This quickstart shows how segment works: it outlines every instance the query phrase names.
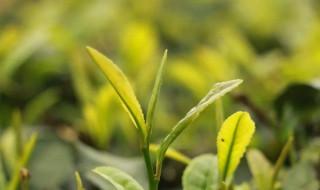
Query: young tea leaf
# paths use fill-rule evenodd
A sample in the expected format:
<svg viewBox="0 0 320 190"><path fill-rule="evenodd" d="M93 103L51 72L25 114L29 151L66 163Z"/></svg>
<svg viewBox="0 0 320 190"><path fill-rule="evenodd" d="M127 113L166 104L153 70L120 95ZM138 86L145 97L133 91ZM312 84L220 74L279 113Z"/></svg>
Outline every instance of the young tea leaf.
<svg viewBox="0 0 320 190"><path fill-rule="evenodd" d="M221 97L225 94L230 91L241 83L242 83L242 80L238 79L237 80L233 80L219 83L215 84L208 93L199 103L199 104L190 110L183 119L178 122L164 140L160 146L160 147L157 153L156 162L156 179L160 179L162 164L163 159L168 148L187 126L195 120L203 110L217 99Z"/></svg>
<svg viewBox="0 0 320 190"><path fill-rule="evenodd" d="M96 167L93 171L101 176L107 180L118 190L143 190L143 189L140 184L136 181L130 176L124 172L118 169L110 167L98 167L97 169Z"/></svg>
<svg viewBox="0 0 320 190"><path fill-rule="evenodd" d="M249 114L245 112L237 112L232 115L225 120L218 135L217 140L218 159L219 175L219 179L224 181L227 177L232 175L236 169L240 161L240 160L244 153L246 148L250 141L255 129L255 124L251 119Z"/></svg>
<svg viewBox="0 0 320 190"><path fill-rule="evenodd" d="M174 149L170 148L166 151L165 156L167 157L180 162L185 164L189 164L191 160L190 158L178 151ZM157 152L159 148L159 145L155 144L150 144L149 149L153 152Z"/></svg>
<svg viewBox="0 0 320 190"><path fill-rule="evenodd" d="M133 122L138 129L138 130L142 132L144 139L147 135L147 130L142 110L140 105L130 84L127 78L120 68L114 64L111 60L96 50L90 47L87 47L88 52L103 72L119 96L122 103L125 109L128 113Z"/></svg>
<svg viewBox="0 0 320 190"><path fill-rule="evenodd" d="M82 183L81 177L80 176L78 172L75 172L77 186L77 190L84 190Z"/></svg>
<svg viewBox="0 0 320 190"><path fill-rule="evenodd" d="M162 83L163 73L164 67L167 57L167 50L166 50L163 56L158 72L155 82L152 94L148 108L146 122L148 129L149 134L151 134L152 129L152 125L154 114L154 113L156 106Z"/></svg>
<svg viewBox="0 0 320 190"><path fill-rule="evenodd" d="M182 180L183 190L217 190L218 188L218 178L217 159L215 155L209 154L205 154L207 155L202 155L197 157L192 160L185 170L183 174Z"/></svg>
<svg viewBox="0 0 320 190"><path fill-rule="evenodd" d="M255 183L259 190L270 190L271 184L271 178L273 169L272 166L265 156L258 150L256 149L252 149L247 152L246 156L249 166L251 172L253 176Z"/></svg>

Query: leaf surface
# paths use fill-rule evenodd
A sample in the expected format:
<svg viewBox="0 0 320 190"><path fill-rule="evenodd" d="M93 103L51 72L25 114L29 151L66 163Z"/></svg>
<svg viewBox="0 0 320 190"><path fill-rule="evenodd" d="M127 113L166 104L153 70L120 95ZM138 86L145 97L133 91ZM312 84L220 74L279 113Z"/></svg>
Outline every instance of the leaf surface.
<svg viewBox="0 0 320 190"><path fill-rule="evenodd" d="M250 115L246 112L240 112L235 113L226 119L223 124L218 135L217 139L218 159L218 163L220 180L224 181L227 177L232 175L236 169L246 149L246 148L250 141L255 129L255 123L251 120Z"/></svg>
<svg viewBox="0 0 320 190"><path fill-rule="evenodd" d="M166 152L165 156L172 159L180 162L186 164L190 163L191 159L185 155L178 151L174 149L170 148L166 151ZM155 144L150 144L149 149L153 152L157 152L159 148L159 145Z"/></svg>
<svg viewBox="0 0 320 190"><path fill-rule="evenodd" d="M86 47L89 53L108 79L111 84L119 96L122 103L125 109L129 114L130 117L137 128L143 133L144 137L146 137L147 133L146 125L141 107L131 86L127 78L120 68L114 64L111 60L96 50L90 47Z"/></svg>
<svg viewBox="0 0 320 190"><path fill-rule="evenodd" d="M92 170L96 173L100 175L107 180L118 190L143 190L143 189L140 184L136 181L130 176L124 172L118 169L111 167L99 167Z"/></svg>
<svg viewBox="0 0 320 190"><path fill-rule="evenodd" d="M198 104L198 105L193 108L188 112L184 118L177 123L161 144L159 149L157 153L156 164L156 178L160 178L161 173L162 161L165 155L165 153L169 147L188 125L194 121L199 115L203 110L216 100L242 83L242 80L238 79L234 80L219 83L215 84L207 94Z"/></svg>
<svg viewBox="0 0 320 190"><path fill-rule="evenodd" d="M271 184L271 178L273 170L272 166L268 160L266 158L259 150L255 149L252 149L247 152L246 156L249 166L251 172L253 176L255 182L259 190L270 190Z"/></svg>
<svg viewBox="0 0 320 190"><path fill-rule="evenodd" d="M157 102L161 87L162 83L163 75L164 68L167 57L167 50L166 50L163 56L158 72L155 82L152 94L148 108L146 123L148 128L149 134L151 133L155 109L157 104Z"/></svg>
<svg viewBox="0 0 320 190"><path fill-rule="evenodd" d="M311 162L303 162L297 164L290 169L287 174L284 178L283 185L283 190L317 190L320 188L320 184L318 180L317 181L317 176L314 168Z"/></svg>
<svg viewBox="0 0 320 190"><path fill-rule="evenodd" d="M75 172L77 186L77 190L84 190L82 183L81 177L80 176L78 172Z"/></svg>
<svg viewBox="0 0 320 190"><path fill-rule="evenodd" d="M206 154L197 157L193 159L184 171L182 180L183 190L217 190L218 188L218 176L217 161L217 157L214 155L210 154Z"/></svg>

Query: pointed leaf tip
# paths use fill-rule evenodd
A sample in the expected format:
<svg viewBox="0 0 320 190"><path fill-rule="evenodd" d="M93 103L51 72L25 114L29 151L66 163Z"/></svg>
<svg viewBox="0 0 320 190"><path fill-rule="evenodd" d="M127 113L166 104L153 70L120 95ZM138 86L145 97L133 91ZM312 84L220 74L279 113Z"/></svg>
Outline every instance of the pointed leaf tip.
<svg viewBox="0 0 320 190"><path fill-rule="evenodd" d="M126 76L118 66L113 63L113 61L108 58L98 51L91 47L87 46L87 49L90 55L108 79L110 83L113 87L117 93L121 101L123 106L128 113L131 119L135 125L142 133L144 138L147 136L147 130L143 114L141 107L131 86Z"/></svg>
<svg viewBox="0 0 320 190"><path fill-rule="evenodd" d="M128 189L133 190L143 190L143 189L139 183L129 175L126 173L116 168L110 167L97 167L99 168L95 168L93 171L101 176L105 179L109 181L117 190L124 190Z"/></svg>

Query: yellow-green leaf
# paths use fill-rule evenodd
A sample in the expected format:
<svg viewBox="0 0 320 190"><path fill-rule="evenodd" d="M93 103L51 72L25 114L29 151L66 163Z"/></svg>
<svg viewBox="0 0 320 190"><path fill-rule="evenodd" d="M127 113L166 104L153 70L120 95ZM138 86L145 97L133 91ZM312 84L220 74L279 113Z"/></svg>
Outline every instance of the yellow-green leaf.
<svg viewBox="0 0 320 190"><path fill-rule="evenodd" d="M256 149L251 149L246 153L246 157L248 162L249 168L253 177L255 183L259 190L270 190L271 184L271 180L273 168L271 164L263 154L263 153Z"/></svg>
<svg viewBox="0 0 320 190"><path fill-rule="evenodd" d="M75 172L77 186L77 190L84 190L82 183L81 177L80 176L78 172Z"/></svg>
<svg viewBox="0 0 320 190"><path fill-rule="evenodd" d="M190 164L188 163L192 160L190 158L178 151L172 148L170 148L166 151L165 156L167 157L180 162L186 164ZM149 146L149 150L153 152L157 152L160 146L156 144L150 144Z"/></svg>
<svg viewBox="0 0 320 190"><path fill-rule="evenodd" d="M126 173L116 168L110 167L97 167L92 171L98 174L108 181L118 190L143 190L143 189L139 183L132 177Z"/></svg>
<svg viewBox="0 0 320 190"><path fill-rule="evenodd" d="M236 112L225 120L222 126L217 138L218 157L219 179L224 181L227 177L232 175L236 169L246 149L246 148L250 141L255 129L255 125L250 116L247 112Z"/></svg>
<svg viewBox="0 0 320 190"><path fill-rule="evenodd" d="M86 47L89 53L100 68L108 79L111 84L119 96L123 105L125 109L128 113L133 122L138 129L142 133L145 138L147 135L147 131L145 122L142 110L140 105L130 84L127 78L120 68L114 64L111 60L96 50L90 47Z"/></svg>

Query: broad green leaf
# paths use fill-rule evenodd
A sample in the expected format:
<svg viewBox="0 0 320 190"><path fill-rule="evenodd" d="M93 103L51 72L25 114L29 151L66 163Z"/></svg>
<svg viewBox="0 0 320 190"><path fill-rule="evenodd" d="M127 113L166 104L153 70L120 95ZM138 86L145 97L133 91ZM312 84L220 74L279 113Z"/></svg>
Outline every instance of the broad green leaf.
<svg viewBox="0 0 320 190"><path fill-rule="evenodd" d="M20 181L20 169L26 166L30 158L32 152L34 148L37 138L37 134L33 134L29 139L26 145L25 146L22 156L19 161L17 165L13 175L10 181L8 186L8 190L16 190Z"/></svg>
<svg viewBox="0 0 320 190"><path fill-rule="evenodd" d="M167 157L180 162L185 164L189 164L191 160L190 158L178 151L174 149L170 148L166 151L165 156ZM149 146L149 150L153 152L157 152L159 148L159 145L154 144L150 144Z"/></svg>
<svg viewBox="0 0 320 190"><path fill-rule="evenodd" d="M270 190L271 184L271 178L273 169L271 164L270 163L260 151L256 149L250 149L246 155L246 156L249 166L251 172L253 176L255 183L259 190Z"/></svg>
<svg viewBox="0 0 320 190"><path fill-rule="evenodd" d="M78 172L75 172L77 186L77 190L84 190L82 183L81 177L80 176Z"/></svg>
<svg viewBox="0 0 320 190"><path fill-rule="evenodd" d="M167 50L166 50L163 56L161 63L155 82L151 98L149 104L147 113L146 124L148 128L148 134L151 135L152 130L152 126L153 122L154 114L157 102L160 91L161 88L163 75L164 67L167 57Z"/></svg>
<svg viewBox="0 0 320 190"><path fill-rule="evenodd" d="M120 68L114 64L111 60L96 50L90 47L87 47L88 52L103 72L119 96L122 103L125 109L128 113L133 122L138 129L138 130L142 132L144 139L147 135L147 130L142 110L140 105L130 84L127 78Z"/></svg>
<svg viewBox="0 0 320 190"><path fill-rule="evenodd" d="M98 166L111 166L123 171L129 175L134 177L134 178L142 187L147 188L148 186L147 172L145 170L145 163L142 157L129 157L131 158L117 156L110 153L106 152L99 151L91 147L80 142L77 142L75 147L80 159L79 160L79 165L78 169L84 174L86 178L90 176L91 177L87 179L101 189L109 190L102 184L111 184L107 181L106 181L99 176L92 172L92 169Z"/></svg>
<svg viewBox="0 0 320 190"><path fill-rule="evenodd" d="M282 184L283 190L319 190L320 186L318 179L317 181L317 176L314 168L311 162L302 162L292 167L284 178L284 180Z"/></svg>
<svg viewBox="0 0 320 190"><path fill-rule="evenodd" d="M194 121L204 109L216 100L239 85L243 81L239 79L235 80L233 80L219 83L215 84L208 93L199 103L199 104L190 110L183 119L178 122L164 140L160 146L158 153L157 151L156 164L156 179L160 179L162 164L163 159L165 155L165 153L169 147L188 125Z"/></svg>
<svg viewBox="0 0 320 190"><path fill-rule="evenodd" d="M192 160L184 171L182 179L183 190L217 190L218 188L218 176L217 157L214 155L210 154L206 154L197 157L193 159Z"/></svg>
<svg viewBox="0 0 320 190"><path fill-rule="evenodd" d="M232 175L236 169L246 149L246 148L250 141L255 129L255 123L251 120L250 115L246 112L240 112L235 113L226 119L223 124L217 138L218 161L219 171L219 178L224 181L227 177Z"/></svg>
<svg viewBox="0 0 320 190"><path fill-rule="evenodd" d="M93 171L100 175L107 180L118 190L143 190L143 189L140 184L136 181L130 176L124 172L118 169L110 167L97 167L99 168L95 168Z"/></svg>

